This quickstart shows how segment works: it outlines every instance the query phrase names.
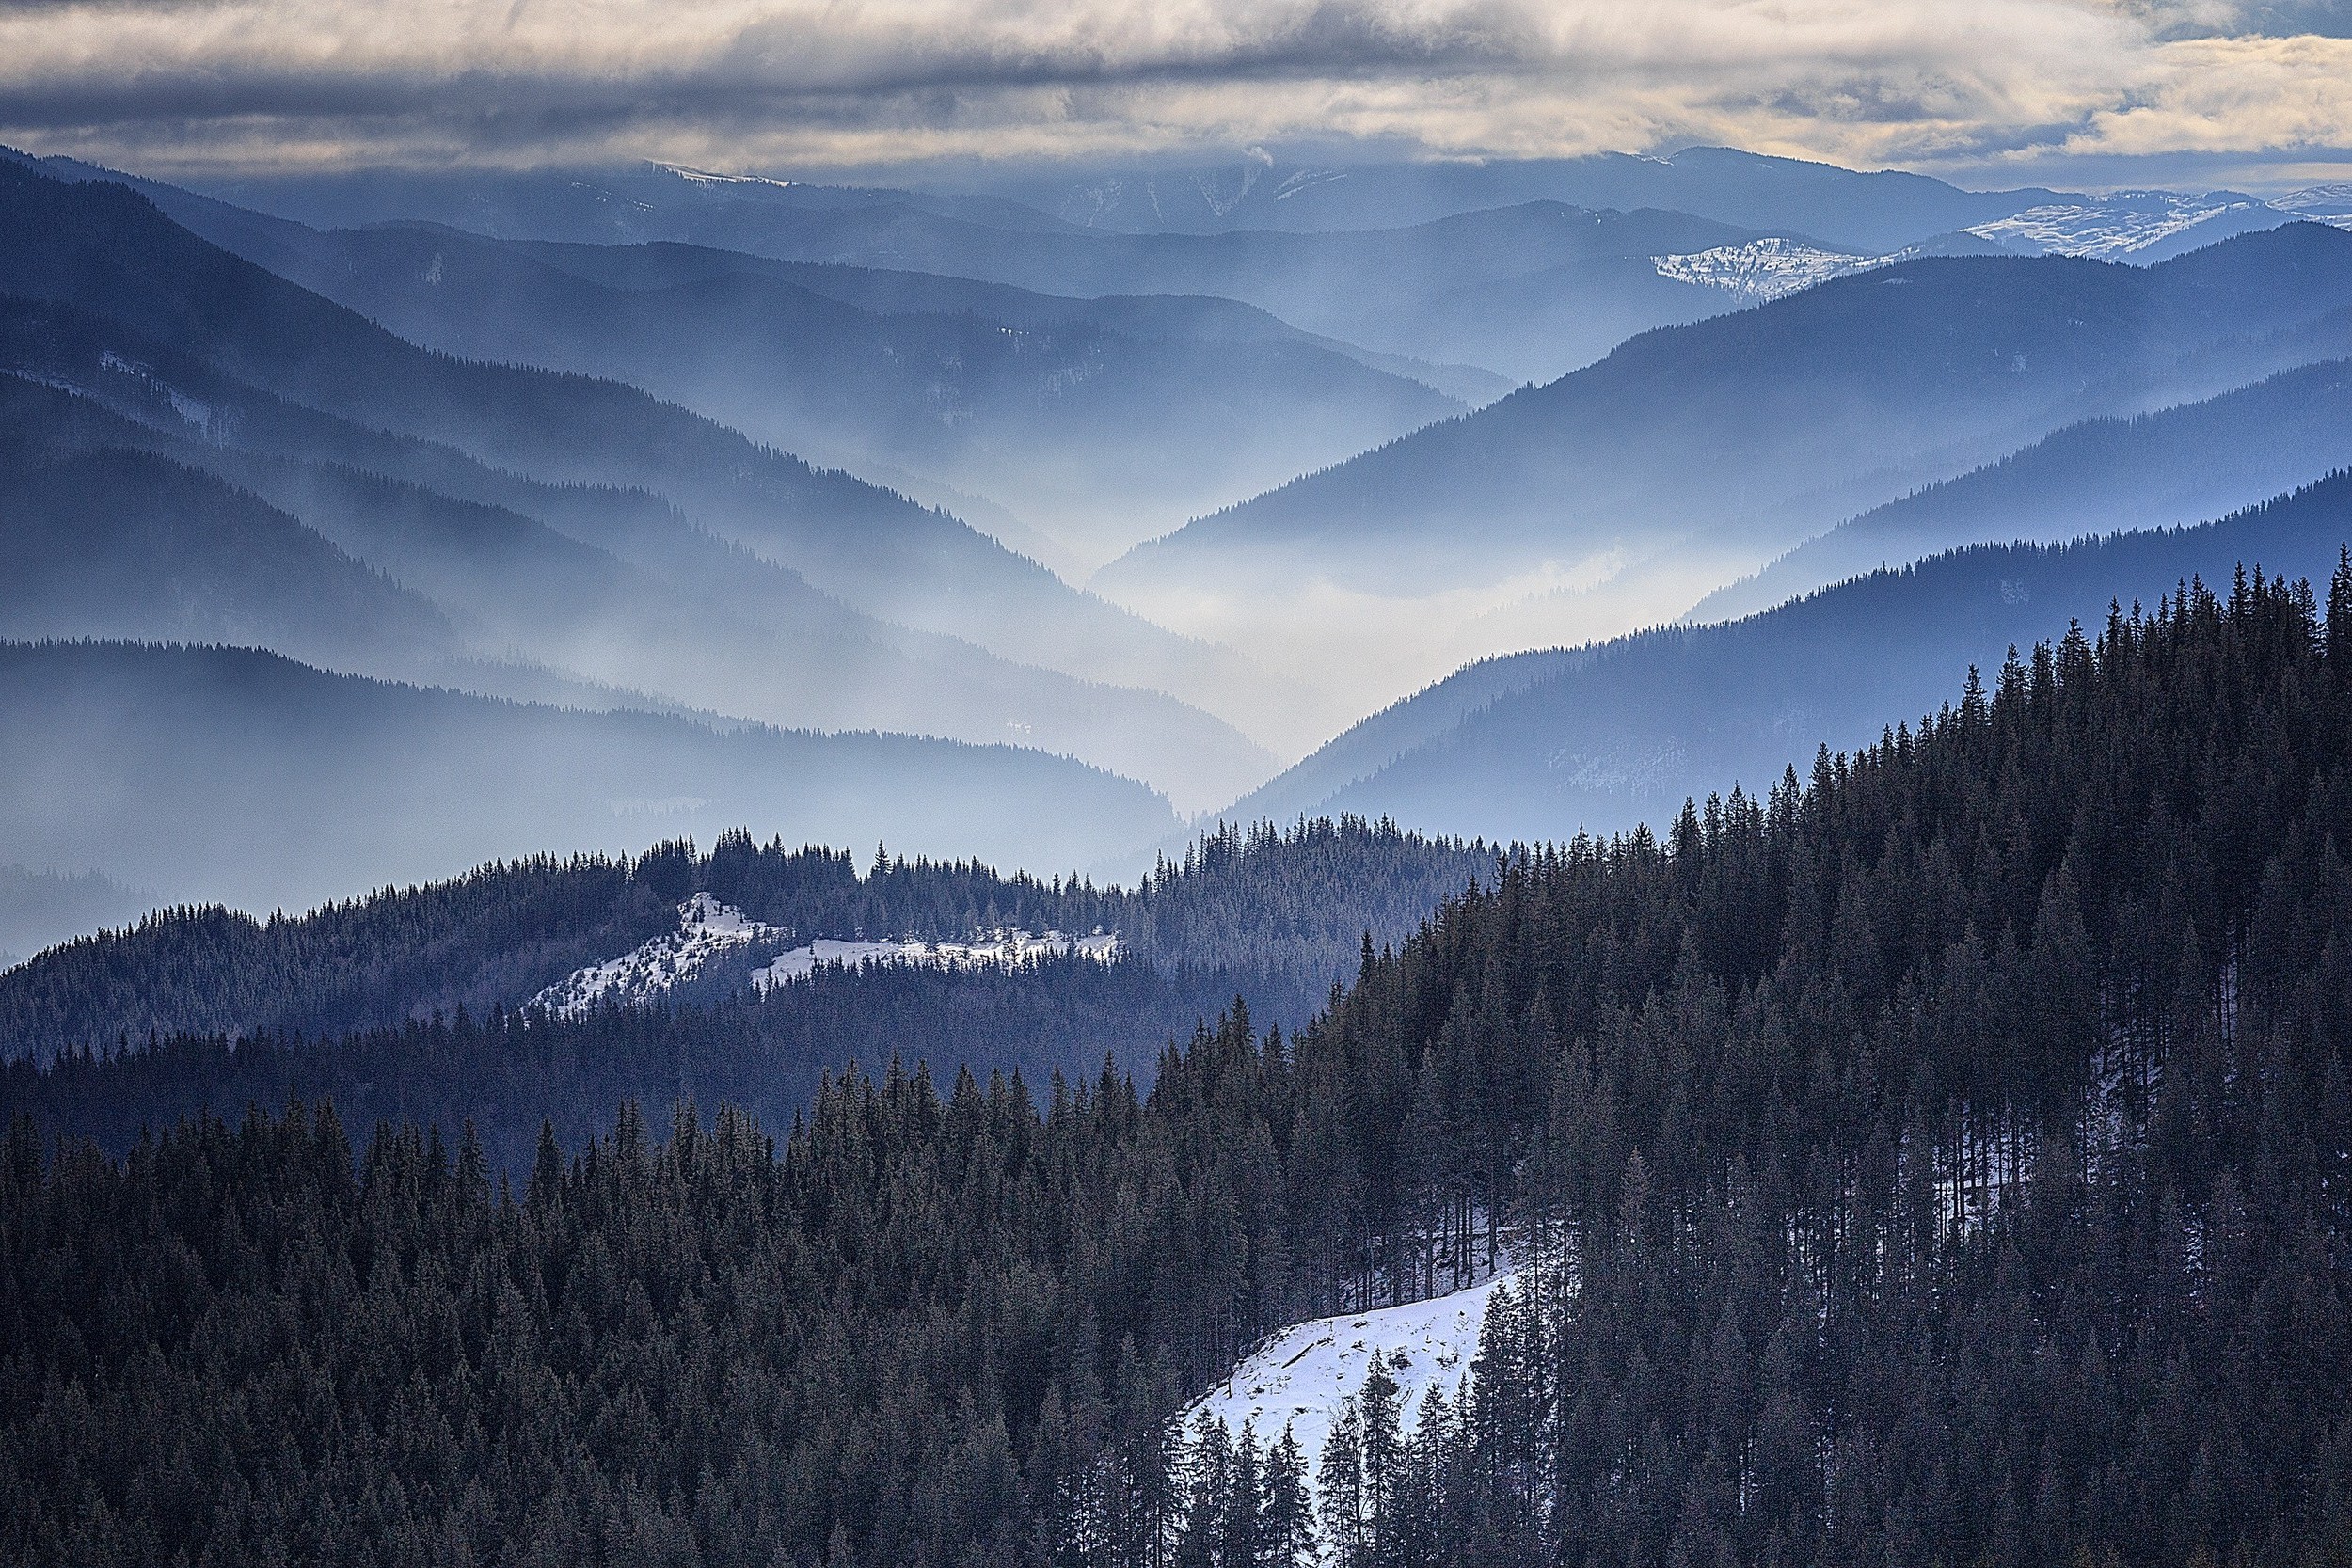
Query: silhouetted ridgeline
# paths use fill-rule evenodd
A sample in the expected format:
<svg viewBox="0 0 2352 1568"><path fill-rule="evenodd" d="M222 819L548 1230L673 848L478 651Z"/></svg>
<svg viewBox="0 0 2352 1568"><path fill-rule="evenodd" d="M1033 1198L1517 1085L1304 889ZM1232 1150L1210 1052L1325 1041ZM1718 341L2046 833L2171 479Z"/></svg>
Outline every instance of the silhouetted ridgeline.
<svg viewBox="0 0 2352 1568"><path fill-rule="evenodd" d="M1305 1471L1318 1468L1342 1563L2328 1563L2352 1535L2352 567L2321 614L2308 592L2256 578L2038 650L1917 730L1772 791L1690 810L1665 832L1539 849L1361 974L1311 1029L1261 1039L1240 1015L1165 1057L1146 1099L1110 1073L1073 1085L867 1076L835 1084L779 1147L734 1115L654 1144L637 1110L567 1159L550 1137L526 1184L497 1185L474 1138L387 1130L360 1156L328 1112L183 1125L115 1162L12 1131L0 1166L0 1552L25 1563L295 1560L1295 1564ZM1521 1304L1491 1322L1465 1402L1431 1411L1408 1444L1376 1398L1331 1453L1171 1469L1167 1417L1272 1325L1450 1284L1500 1243L1520 1249Z"/></svg>

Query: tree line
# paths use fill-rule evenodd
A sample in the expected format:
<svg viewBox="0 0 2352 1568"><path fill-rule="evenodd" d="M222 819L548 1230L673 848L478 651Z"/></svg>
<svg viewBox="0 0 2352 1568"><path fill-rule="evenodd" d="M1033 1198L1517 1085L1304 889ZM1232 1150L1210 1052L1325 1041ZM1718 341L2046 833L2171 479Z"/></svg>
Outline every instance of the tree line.
<svg viewBox="0 0 2352 1568"><path fill-rule="evenodd" d="M479 1020L521 1004L578 968L612 958L675 927L678 904L701 890L798 940L912 937L957 942L999 927L1118 932L1127 951L1164 970L1228 971L1227 996L1247 982L1300 1018L1351 972L1363 931L1401 941L1428 911L1494 865L1487 847L1348 816L1302 820L1284 831L1220 824L1125 890L1081 877L1001 873L978 862L910 861L878 845L865 868L849 849L757 843L741 829L723 833L706 853L688 841L662 843L638 857L542 857L487 865L450 881L382 891L305 913L259 919L217 907L166 909L127 928L69 942L0 977L0 1062L82 1051L106 1055L182 1036L334 1037L467 1012ZM851 1055L846 1039L830 1060Z"/></svg>

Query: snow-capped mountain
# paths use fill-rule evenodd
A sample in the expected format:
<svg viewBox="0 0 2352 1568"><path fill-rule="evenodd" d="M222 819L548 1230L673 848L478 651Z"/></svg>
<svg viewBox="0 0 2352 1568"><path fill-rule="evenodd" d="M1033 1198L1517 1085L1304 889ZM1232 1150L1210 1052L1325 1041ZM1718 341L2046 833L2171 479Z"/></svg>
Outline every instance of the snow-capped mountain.
<svg viewBox="0 0 2352 1568"><path fill-rule="evenodd" d="M2251 197L2227 191L2198 194L2146 190L2115 192L2092 201L2037 206L2005 218L1969 227L1964 232L2023 251L2113 261L2130 257L2201 229L2212 229L2211 239L2227 238L2226 230L2276 226L2280 209Z"/></svg>
<svg viewBox="0 0 2352 1568"><path fill-rule="evenodd" d="M1734 245L1714 247L1691 254L1652 256L1651 261L1661 277L1726 291L1753 304L1772 300L1855 270L1882 264L1892 258L1869 258L1823 248L1786 237L1769 236Z"/></svg>
<svg viewBox="0 0 2352 1568"><path fill-rule="evenodd" d="M2352 228L2352 182L2336 182L2312 186L2272 199L2270 205L2278 210L2305 219L2327 223L2339 228Z"/></svg>
<svg viewBox="0 0 2352 1568"><path fill-rule="evenodd" d="M1179 1430L1188 1430L1203 1413L1237 1434L1248 1421L1261 1444L1274 1442L1287 1429L1311 1465L1322 1451L1342 1402L1361 1393L1375 1355L1383 1357L1399 1389L1403 1431L1414 1429L1429 1391L1441 1388L1450 1398L1474 1360L1488 1307L1498 1290L1509 1290L1513 1275L1506 1271L1464 1290L1406 1306L1311 1320L1286 1329L1242 1361L1226 1381L1185 1409Z"/></svg>
<svg viewBox="0 0 2352 1568"><path fill-rule="evenodd" d="M1956 231L1998 249L2020 253L2146 262L2246 232L2300 219L2352 229L2352 182L2314 186L2266 200L2233 192L2122 191L2095 199L2041 205ZM1691 253L1652 256L1651 262L1660 277L1730 293L1747 303L1764 303L1845 275L1880 267L1949 247L1935 242L1875 256L1846 252L1783 236L1769 236Z"/></svg>

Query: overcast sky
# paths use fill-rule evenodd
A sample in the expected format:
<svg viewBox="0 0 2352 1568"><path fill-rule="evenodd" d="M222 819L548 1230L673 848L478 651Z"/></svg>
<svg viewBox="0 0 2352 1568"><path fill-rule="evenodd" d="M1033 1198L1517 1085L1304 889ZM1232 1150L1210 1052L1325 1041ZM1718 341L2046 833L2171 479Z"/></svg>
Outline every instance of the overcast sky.
<svg viewBox="0 0 2352 1568"><path fill-rule="evenodd" d="M1224 156L1254 142L1355 142L1388 152L1516 156L1725 144L1865 166L1909 166L1995 184L2077 171L2108 184L2164 170L2271 184L2352 172L2352 0L0 0L0 140L165 174L349 164L584 164L657 156L727 170L810 171L942 157Z"/></svg>

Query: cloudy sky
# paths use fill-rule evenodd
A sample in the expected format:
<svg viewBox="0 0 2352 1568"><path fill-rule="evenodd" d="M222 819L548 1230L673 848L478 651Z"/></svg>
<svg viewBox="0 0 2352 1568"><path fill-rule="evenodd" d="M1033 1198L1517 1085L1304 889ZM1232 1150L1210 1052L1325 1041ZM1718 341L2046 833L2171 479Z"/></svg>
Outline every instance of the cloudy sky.
<svg viewBox="0 0 2352 1568"><path fill-rule="evenodd" d="M1534 155L1719 143L1865 166L1914 166L1989 182L2175 170L2273 185L2352 173L2352 0L0 0L0 141L167 174L353 164L579 164L658 156L722 169L813 170L947 158L1216 156L1254 143L1360 144L1388 153Z"/></svg>

